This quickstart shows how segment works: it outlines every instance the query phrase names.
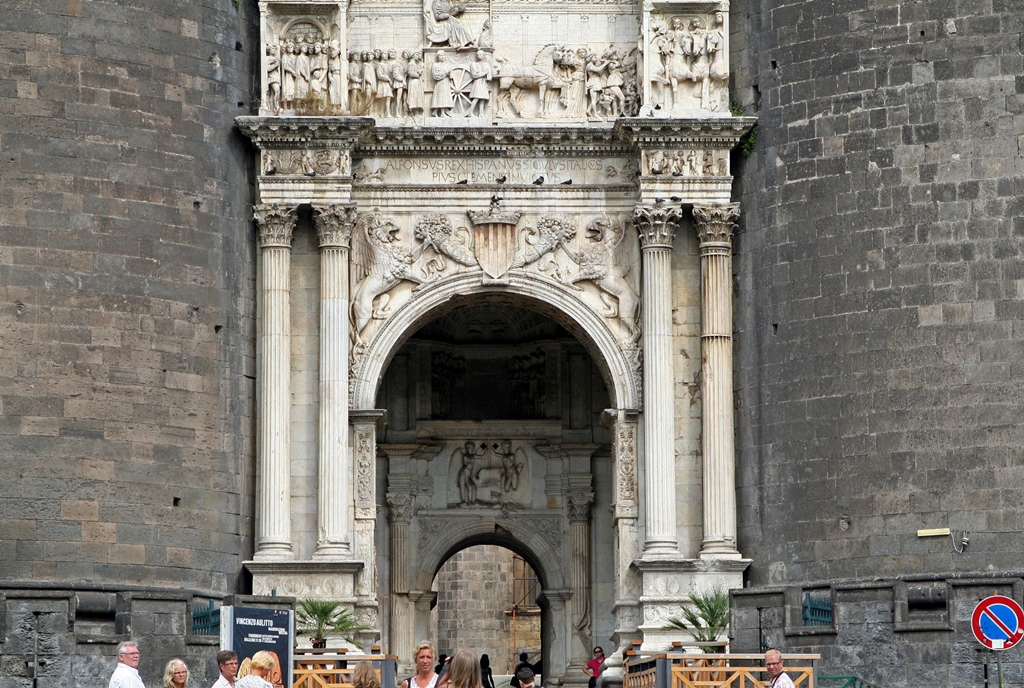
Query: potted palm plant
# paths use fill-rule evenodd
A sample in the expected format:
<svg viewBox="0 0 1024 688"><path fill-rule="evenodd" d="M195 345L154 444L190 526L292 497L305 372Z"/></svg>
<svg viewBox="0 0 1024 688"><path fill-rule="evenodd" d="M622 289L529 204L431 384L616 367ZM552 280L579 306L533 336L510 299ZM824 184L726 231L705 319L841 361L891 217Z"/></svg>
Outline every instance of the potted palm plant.
<svg viewBox="0 0 1024 688"><path fill-rule="evenodd" d="M351 636L360 631L370 628L357 623L350 610L343 607L341 602L328 600L306 599L301 602L295 613L296 626L300 632L310 633L310 638L313 648L326 648L327 639L328 635L342 635L347 642L357 644Z"/></svg>
<svg viewBox="0 0 1024 688"><path fill-rule="evenodd" d="M685 630L689 631L697 645L703 645L704 652L713 652L720 636L727 630L729 622L729 596L727 591L720 589L702 593L692 593L689 598L691 606L684 606L681 611L682 618L669 618L667 628Z"/></svg>

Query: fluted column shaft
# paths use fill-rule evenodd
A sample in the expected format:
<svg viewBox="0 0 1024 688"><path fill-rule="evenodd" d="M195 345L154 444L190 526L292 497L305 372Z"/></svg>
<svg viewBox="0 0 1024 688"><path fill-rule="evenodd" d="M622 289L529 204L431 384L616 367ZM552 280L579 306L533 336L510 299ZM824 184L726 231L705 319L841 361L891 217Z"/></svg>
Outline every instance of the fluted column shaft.
<svg viewBox="0 0 1024 688"><path fill-rule="evenodd" d="M622 665L621 651L638 635L638 626L640 622L639 603L639 579L631 564L640 556L638 520L637 461L637 414L635 410L609 409L602 415L602 420L611 430L614 465L613 476L613 534L615 550L615 567L613 612L615 619L615 629L611 638L616 645L614 652L605 653L609 660L608 667Z"/></svg>
<svg viewBox="0 0 1024 688"><path fill-rule="evenodd" d="M570 665L582 668L591 657L590 650L591 641L590 530L590 512L594 497L592 492L578 492L567 495L570 543L570 583L571 587L570 610L570 617L577 640L570 644Z"/></svg>
<svg viewBox="0 0 1024 688"><path fill-rule="evenodd" d="M314 219L321 251L320 310L320 359L318 463L318 539L315 557L339 557L351 554L351 498L352 466L349 449L348 357L349 335L349 295L348 256L355 210L352 206L327 205L314 207Z"/></svg>
<svg viewBox="0 0 1024 688"><path fill-rule="evenodd" d="M701 558L739 558L736 542L736 507L734 417L733 401L732 232L739 215L738 204L692 208L700 240L699 246L702 278L701 290L702 394L703 515L704 531Z"/></svg>
<svg viewBox="0 0 1024 688"><path fill-rule="evenodd" d="M399 657L400 666L404 662L410 661L415 641L415 613L414 604L409 595L409 523L412 515L413 505L412 497L407 494L389 494L387 498L390 527L390 585L392 609L391 616L391 631L392 653Z"/></svg>
<svg viewBox="0 0 1024 688"><path fill-rule="evenodd" d="M261 302L260 367L257 385L261 408L257 453L257 526L255 560L293 559L290 518L290 342L290 263L291 241L297 218L295 207L273 204L262 204L255 207L254 216L258 225L261 254Z"/></svg>
<svg viewBox="0 0 1024 688"><path fill-rule="evenodd" d="M680 218L679 210L659 204L652 207L636 206L634 220L640 236L642 254L643 324L642 339L644 356L643 379L643 394L646 540L644 546L644 556L678 555L675 496L676 490L674 444L675 429L674 414L674 377L672 351L672 246L675 226Z"/></svg>

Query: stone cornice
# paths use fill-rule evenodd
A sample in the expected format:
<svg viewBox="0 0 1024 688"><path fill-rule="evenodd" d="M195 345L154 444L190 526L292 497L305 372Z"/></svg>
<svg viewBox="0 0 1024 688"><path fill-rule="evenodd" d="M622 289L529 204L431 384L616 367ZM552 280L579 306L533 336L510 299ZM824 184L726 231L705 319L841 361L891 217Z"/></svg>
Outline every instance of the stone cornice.
<svg viewBox="0 0 1024 688"><path fill-rule="evenodd" d="M757 120L753 117L722 117L720 118L688 119L631 118L618 120L615 124L616 135L622 140L642 148L652 147L663 148L675 145L697 147L720 147L731 148L753 127Z"/></svg>
<svg viewBox="0 0 1024 688"><path fill-rule="evenodd" d="M272 144L307 144L314 141L321 147L351 146L374 127L374 119L364 117L274 117L245 116L236 118L236 126L257 145Z"/></svg>

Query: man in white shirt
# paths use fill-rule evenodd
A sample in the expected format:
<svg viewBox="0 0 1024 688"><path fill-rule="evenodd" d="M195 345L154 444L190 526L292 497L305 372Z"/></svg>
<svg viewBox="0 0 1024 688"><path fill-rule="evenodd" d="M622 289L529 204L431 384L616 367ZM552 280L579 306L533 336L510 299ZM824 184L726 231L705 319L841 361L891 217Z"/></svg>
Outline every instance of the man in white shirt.
<svg viewBox="0 0 1024 688"><path fill-rule="evenodd" d="M239 664L236 653L229 650L219 651L216 657L221 675L211 688L232 688L235 684L235 678Z"/></svg>
<svg viewBox="0 0 1024 688"><path fill-rule="evenodd" d="M128 640L119 644L117 650L118 664L109 681L108 688L146 688L142 680L137 669L140 659L140 655L137 642Z"/></svg>
<svg viewBox="0 0 1024 688"><path fill-rule="evenodd" d="M765 665L771 678L768 688L795 688L793 682L783 670L783 662L780 651L773 649L769 649L765 655Z"/></svg>

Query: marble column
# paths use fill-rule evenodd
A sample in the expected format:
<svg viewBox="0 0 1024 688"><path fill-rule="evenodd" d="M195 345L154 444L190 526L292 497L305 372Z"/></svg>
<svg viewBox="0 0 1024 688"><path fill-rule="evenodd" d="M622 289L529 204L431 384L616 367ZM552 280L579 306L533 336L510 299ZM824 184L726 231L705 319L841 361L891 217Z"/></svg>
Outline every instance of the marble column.
<svg viewBox="0 0 1024 688"><path fill-rule="evenodd" d="M674 393L674 381L672 341L672 247L675 226L681 218L680 209L657 202L652 206L636 205L634 212L634 223L639 233L642 255L642 281L643 402L646 537L643 556L649 558L678 556L678 543L676 527L676 503Z"/></svg>
<svg viewBox="0 0 1024 688"><path fill-rule="evenodd" d="M569 659L570 671L576 669L581 670L592 657L591 650L592 639L591 626L591 597L590 572L591 568L590 545L590 515L594 497L593 492L570 492L566 497L569 524L570 574L571 597L569 601L569 615L575 637L569 643L570 654Z"/></svg>
<svg viewBox="0 0 1024 688"><path fill-rule="evenodd" d="M290 372L291 368L290 325L290 273L291 241L297 219L297 207L278 204L260 204L255 207L254 216L258 226L261 255L261 299L260 368L258 373L257 390L260 407L257 454L257 524L255 561L289 560L294 558L291 537L290 506Z"/></svg>
<svg viewBox="0 0 1024 688"><path fill-rule="evenodd" d="M732 233L739 215L738 204L709 206L694 206L693 213L700 241L699 247L702 278L701 289L702 405L703 501L704 534L700 558L740 558L737 545L733 388L732 301Z"/></svg>
<svg viewBox="0 0 1024 688"><path fill-rule="evenodd" d="M360 610L360 622L372 628L363 635L373 634L371 641L377 640L380 630L380 619L378 603L377 554L375 539L377 513L376 496L376 459L377 453L376 432L386 416L386 410L350 410L349 415L352 431L351 451L354 468L354 484L355 520L352 546L353 558L364 563L355 580L356 607ZM362 648L370 646L364 641Z"/></svg>
<svg viewBox="0 0 1024 688"><path fill-rule="evenodd" d="M348 257L355 212L354 206L330 205L313 207L313 216L320 247L320 352L318 465L318 540L314 558L340 558L351 554L351 532L350 504L352 468L349 453L348 383L349 301Z"/></svg>
<svg viewBox="0 0 1024 688"><path fill-rule="evenodd" d="M566 603L571 597L571 590L544 589L538 597L538 603L547 622L542 622L542 645L547 649L547 654L544 658L544 671L542 675L545 685L557 686L567 682L574 682L575 676L567 676L567 668L569 653L567 634L570 630L571 624L566 615Z"/></svg>

